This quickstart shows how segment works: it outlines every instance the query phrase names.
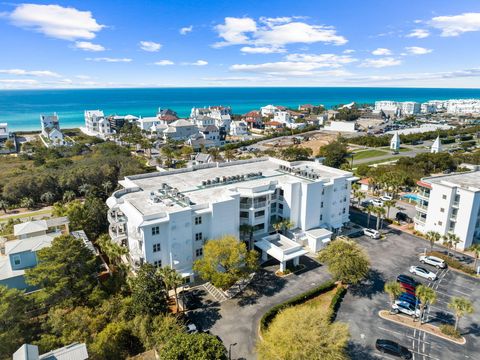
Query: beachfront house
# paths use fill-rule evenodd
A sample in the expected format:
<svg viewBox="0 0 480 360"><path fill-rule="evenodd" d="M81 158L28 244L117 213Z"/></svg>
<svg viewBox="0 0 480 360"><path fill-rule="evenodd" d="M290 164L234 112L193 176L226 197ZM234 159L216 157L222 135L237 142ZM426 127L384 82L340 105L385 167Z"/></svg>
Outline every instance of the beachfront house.
<svg viewBox="0 0 480 360"><path fill-rule="evenodd" d="M248 126L246 122L242 121L232 121L230 127L230 135L233 136L243 136L248 135Z"/></svg>
<svg viewBox="0 0 480 360"><path fill-rule="evenodd" d="M186 140L192 136L192 135L196 135L199 131L198 127L193 123L184 119L180 119L175 121L168 125L167 130L166 128L163 132L164 141L168 139L181 141L182 140Z"/></svg>
<svg viewBox="0 0 480 360"><path fill-rule="evenodd" d="M85 124L85 128L81 129L88 135L93 136L97 136L102 138L106 138L108 136L112 134L112 131L109 120L105 118L103 110L87 110L84 112Z"/></svg>

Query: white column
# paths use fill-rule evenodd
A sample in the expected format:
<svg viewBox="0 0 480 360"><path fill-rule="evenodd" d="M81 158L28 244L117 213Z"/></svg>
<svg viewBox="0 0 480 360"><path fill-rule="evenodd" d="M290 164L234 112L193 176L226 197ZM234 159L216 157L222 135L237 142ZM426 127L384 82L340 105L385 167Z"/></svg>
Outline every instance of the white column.
<svg viewBox="0 0 480 360"><path fill-rule="evenodd" d="M280 264L280 269L278 269L282 272L284 272L286 269L286 261L281 261Z"/></svg>
<svg viewBox="0 0 480 360"><path fill-rule="evenodd" d="M299 265L299 261L300 257L297 257L293 259L293 264L294 266L298 266Z"/></svg>
<svg viewBox="0 0 480 360"><path fill-rule="evenodd" d="M262 250L262 261L266 261L268 260L268 256L267 252Z"/></svg>

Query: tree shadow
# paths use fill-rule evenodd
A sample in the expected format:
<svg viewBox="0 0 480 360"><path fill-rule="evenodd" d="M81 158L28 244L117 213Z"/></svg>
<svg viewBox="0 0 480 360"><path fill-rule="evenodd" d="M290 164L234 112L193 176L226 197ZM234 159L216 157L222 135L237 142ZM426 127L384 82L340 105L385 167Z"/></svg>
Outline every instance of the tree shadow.
<svg viewBox="0 0 480 360"><path fill-rule="evenodd" d="M355 342L349 342L347 346L347 352L348 354L350 359L355 360L380 360L381 358L382 357L378 357L371 353L371 349L365 346Z"/></svg>
<svg viewBox="0 0 480 360"><path fill-rule="evenodd" d="M438 311L430 312L430 318L427 323L437 323L438 325L447 324L453 325L455 323L455 319L453 315L453 314L448 313L440 310L441 311Z"/></svg>
<svg viewBox="0 0 480 360"><path fill-rule="evenodd" d="M379 293L383 292L385 281L384 277L382 273L375 269L370 269L369 274L368 272L367 278L360 283L349 288L349 292L356 297L366 297L370 299L375 295Z"/></svg>
<svg viewBox="0 0 480 360"><path fill-rule="evenodd" d="M465 328L465 331L461 333L463 334L461 335L472 335L478 337L480 336L480 325L476 323L474 323L469 326L470 327Z"/></svg>
<svg viewBox="0 0 480 360"><path fill-rule="evenodd" d="M210 329L218 320L222 318L220 314L220 309L217 307L208 307L210 308L205 308L201 310L193 311L188 313L189 320L193 322L197 327L201 331L206 331Z"/></svg>
<svg viewBox="0 0 480 360"><path fill-rule="evenodd" d="M236 297L238 301L238 306L246 306L251 305L256 303L260 297L265 296L269 297L274 295L284 288L287 281L283 278L280 278L272 271L264 269L260 269L255 275L249 285L245 288L243 292Z"/></svg>
<svg viewBox="0 0 480 360"><path fill-rule="evenodd" d="M180 295L180 297L184 303L187 310L195 310L203 308L215 307L219 307L220 303L217 301L212 299L211 295L202 287L198 287L189 291L184 295Z"/></svg>

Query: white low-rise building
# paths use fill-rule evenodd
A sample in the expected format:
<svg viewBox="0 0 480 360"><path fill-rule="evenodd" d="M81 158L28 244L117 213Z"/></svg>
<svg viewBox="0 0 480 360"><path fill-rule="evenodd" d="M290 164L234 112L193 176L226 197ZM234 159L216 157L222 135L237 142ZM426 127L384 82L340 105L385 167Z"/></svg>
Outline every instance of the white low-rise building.
<svg viewBox="0 0 480 360"><path fill-rule="evenodd" d="M324 130L330 131L347 132L356 132L356 122L352 121L349 122L345 121L331 121L328 125L324 127Z"/></svg>
<svg viewBox="0 0 480 360"><path fill-rule="evenodd" d="M414 219L416 230L426 234L429 231L434 231L443 236L449 233L453 233L459 237L460 241L457 245L457 249L465 249L470 247L474 243L480 243L480 171L473 171L466 173L460 173L424 178L416 184L420 186L419 199L416 208L416 215Z"/></svg>
<svg viewBox="0 0 480 360"><path fill-rule="evenodd" d="M260 108L261 115L264 117L272 116L279 110L276 106L272 105L267 105L265 106Z"/></svg>
<svg viewBox="0 0 480 360"><path fill-rule="evenodd" d="M242 121L232 121L230 125L230 135L235 136L243 136L248 135L248 126L246 122Z"/></svg>
<svg viewBox="0 0 480 360"><path fill-rule="evenodd" d="M112 131L110 126L110 122L106 119L103 110L87 110L84 112L85 122L85 128L81 129L88 135L94 136L98 136L104 138L112 134Z"/></svg>
<svg viewBox="0 0 480 360"><path fill-rule="evenodd" d="M325 234L314 230L325 228L337 233L349 219L349 207L351 184L356 179L351 173L309 161L289 162L271 158L260 158L250 160L221 163L209 163L172 171L130 176L119 182L124 187L112 195L107 201L108 208L109 234L114 241L129 247L129 259L134 268L145 262L160 266L172 266L186 278L193 278L192 263L202 256L205 241L228 235L239 237L239 226L246 223L252 226L255 241L275 232L272 226L274 222L288 218L293 224L296 235L310 251L314 252L323 247L316 242L326 243Z"/></svg>
<svg viewBox="0 0 480 360"><path fill-rule="evenodd" d="M421 109L421 104L417 102L408 101L406 102L402 102L401 105L401 111L402 115L412 115L419 114Z"/></svg>
<svg viewBox="0 0 480 360"><path fill-rule="evenodd" d="M40 115L41 129L41 134L44 139L44 143L48 146L59 146L66 145L65 139L63 134L60 129L59 117L55 112L51 115Z"/></svg>

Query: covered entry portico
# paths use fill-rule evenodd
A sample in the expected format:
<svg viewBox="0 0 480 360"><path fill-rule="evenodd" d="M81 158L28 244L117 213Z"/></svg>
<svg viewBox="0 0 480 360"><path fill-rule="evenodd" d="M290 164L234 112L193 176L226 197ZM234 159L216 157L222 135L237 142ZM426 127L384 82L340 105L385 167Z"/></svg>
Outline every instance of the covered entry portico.
<svg viewBox="0 0 480 360"><path fill-rule="evenodd" d="M298 266L300 257L307 253L300 244L280 234L274 234L262 238L261 240L255 242L255 246L262 251L262 261L268 261L268 254L280 262L280 271L285 273L287 260L293 260L294 266Z"/></svg>

